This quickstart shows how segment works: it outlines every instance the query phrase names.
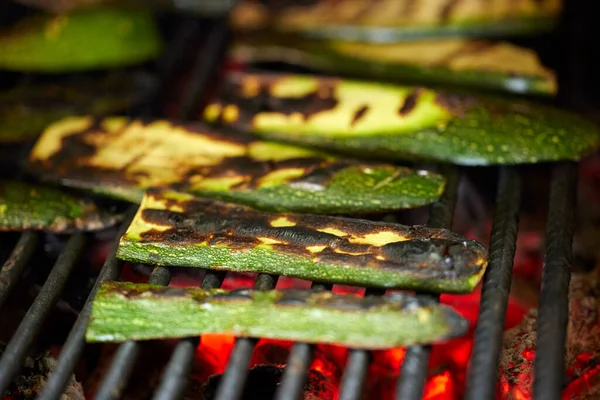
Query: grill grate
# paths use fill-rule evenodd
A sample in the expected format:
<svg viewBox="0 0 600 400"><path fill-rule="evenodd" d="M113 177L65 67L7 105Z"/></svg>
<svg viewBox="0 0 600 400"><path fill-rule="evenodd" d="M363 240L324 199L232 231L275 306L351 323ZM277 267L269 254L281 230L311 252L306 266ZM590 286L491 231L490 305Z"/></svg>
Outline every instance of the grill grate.
<svg viewBox="0 0 600 400"><path fill-rule="evenodd" d="M552 177L546 248L539 323L540 329L535 367L534 395L536 399L559 399L564 365L563 353L566 331L568 291L576 181L576 164L555 165ZM496 383L498 362L515 249L520 201L521 175L518 168L501 168L490 247L490 264L484 280L480 312L467 384L467 399L492 399ZM72 268L86 241L86 235L77 234L72 237L59 257L42 289L0 359L0 394L4 391L21 366L28 350L40 332L42 324L57 301L67 281ZM115 258L117 241L115 241L86 303L62 348L57 364L38 399L51 400L59 398L83 351L85 344L85 329L90 315L92 299L103 281L118 279L122 264ZM229 39L229 35L224 18L215 24L204 48L198 55L194 74L187 88L179 116L185 119L190 118L220 63ZM179 341L164 371L153 398L162 400L181 398L186 386L199 338L187 338ZM248 372L248 364L257 340L240 338L236 342L216 395L217 400L235 400L241 397ZM96 395L97 399L120 399L141 348L137 342L127 342L120 346ZM408 348L397 387L397 397L406 400L422 398L430 351L429 346L415 346ZM312 346L299 343L292 347L282 382L276 394L278 400L299 399L312 356ZM37 233L25 232L0 272L0 307L22 272L41 238ZM162 84L156 94L155 102L148 107L148 114L157 115L162 95L189 41L199 33L198 21L193 19L182 24L175 42L170 45L160 72ZM366 350L351 350L341 383L340 400L361 399L371 355ZM429 226L451 229L461 172L455 167L447 167L442 171L448 180L447 189L442 200L431 207ZM171 278L170 269L156 266L149 279L149 283L168 285ZM202 288L220 288L226 273L208 271L202 282ZM258 290L274 289L278 276L259 274L253 287ZM134 206L128 212L117 238L123 233L136 210ZM331 285L315 284L313 288L331 289Z"/></svg>

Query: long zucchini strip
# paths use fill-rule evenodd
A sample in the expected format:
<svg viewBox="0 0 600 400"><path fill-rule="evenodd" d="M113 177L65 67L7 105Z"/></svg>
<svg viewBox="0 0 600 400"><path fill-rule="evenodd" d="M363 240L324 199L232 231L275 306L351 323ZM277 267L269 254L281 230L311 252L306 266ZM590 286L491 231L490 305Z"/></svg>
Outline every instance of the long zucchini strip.
<svg viewBox="0 0 600 400"><path fill-rule="evenodd" d="M423 160L469 165L523 164L567 160L578 160L600 147L600 132L597 125L577 115L553 108L522 101L454 93L418 87L302 75L233 73L217 98L205 109L205 120L242 130L246 130L265 138L335 150L351 154L397 160ZM235 110L236 118L225 118L224 109Z"/></svg>
<svg viewBox="0 0 600 400"><path fill-rule="evenodd" d="M353 295L345 295L307 290L261 291L244 290L230 291L219 289L205 290L198 288L174 288L140 284L106 282L100 289L93 303L91 319L86 332L87 342L119 342L123 341L190 337L208 333L224 333L238 336L300 341L310 343L325 343L370 349L381 349L416 344L429 344L465 334L469 323L452 309L438 304L429 299L408 294L395 293L379 297L371 296L360 298Z"/></svg>
<svg viewBox="0 0 600 400"><path fill-rule="evenodd" d="M307 4L281 4L275 3L276 7L269 8L259 0L243 0L234 8L230 18L231 24L238 31L253 31L272 27L278 32L298 34L313 38L322 38L385 43L417 40L430 38L467 37L490 37L539 34L550 30L555 27L562 8L562 0L453 0L382 0L375 2L368 0L333 1L329 0L312 1Z"/></svg>
<svg viewBox="0 0 600 400"><path fill-rule="evenodd" d="M190 267L243 272L258 272L282 275L317 281L372 287L462 293L471 292L481 279L487 265L487 252L481 244L447 230L347 218L305 214L275 213L257 211L245 206L196 197L189 194L151 190L145 196L140 207L129 228L120 240L117 257L126 261L167 266Z"/></svg>
<svg viewBox="0 0 600 400"><path fill-rule="evenodd" d="M0 181L0 231L39 230L57 233L68 233L76 231L90 231L102 229L113 225L119 221L121 216L111 214L98 208L92 201L66 193L56 188L15 181Z"/></svg>
<svg viewBox="0 0 600 400"><path fill-rule="evenodd" d="M480 40L452 39L378 44L338 40L325 41L305 39L283 35L264 34L253 38L242 35L231 51L231 57L244 63L285 62L330 73L336 73L361 79L371 79L401 83L450 85L467 88L498 91L511 93L546 96L554 96L557 91L557 82L554 72L544 67L534 51L505 42L496 42Z"/></svg>
<svg viewBox="0 0 600 400"><path fill-rule="evenodd" d="M377 212L420 206L437 201L443 192L446 179L434 173L381 163L344 160L306 148L258 140L251 135L219 132L197 123L183 125L161 120L147 122L122 118L95 119L88 117L68 118L50 126L38 141L30 157L31 170L46 180L93 191L134 202L140 202L145 190L152 187L171 188L203 196L241 203L268 210L336 214Z"/></svg>

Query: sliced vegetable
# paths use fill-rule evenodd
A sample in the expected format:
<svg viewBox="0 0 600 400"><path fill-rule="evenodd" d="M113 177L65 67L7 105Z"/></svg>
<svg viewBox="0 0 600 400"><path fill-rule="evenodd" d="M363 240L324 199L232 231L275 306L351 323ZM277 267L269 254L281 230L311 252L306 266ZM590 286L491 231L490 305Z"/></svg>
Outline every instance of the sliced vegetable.
<svg viewBox="0 0 600 400"><path fill-rule="evenodd" d="M46 15L36 15L20 22L0 34L0 69L34 72L54 73L120 67L145 62L158 56L162 45L160 36L152 14L148 10L138 9L101 8L82 11L70 14L54 16Z"/></svg>
<svg viewBox="0 0 600 400"><path fill-rule="evenodd" d="M324 282L372 287L422 290L440 292L468 293L477 285L487 265L486 250L481 244L444 229L431 229L421 226L410 227L397 224L328 216L260 212L245 206L198 198L188 194L150 190L146 195L132 223L119 242L118 258L129 261L166 266L191 267L244 272L262 272Z"/></svg>
<svg viewBox="0 0 600 400"><path fill-rule="evenodd" d="M446 340L466 333L468 322L452 309L442 306L427 298L401 293L361 298L348 294L336 294L326 291L297 290L271 291L238 290L230 291L219 289L206 290L199 288L177 288L117 282L106 282L101 287L93 303L91 319L86 332L86 339L90 342L115 342L197 336L204 333L224 333L238 336L300 341L311 343L328 343L345 346L373 349L389 348L415 344L426 344Z"/></svg>
<svg viewBox="0 0 600 400"><path fill-rule="evenodd" d="M71 80L64 82L38 85L28 83L0 93L0 142L15 142L36 139L48 125L56 121L69 116L85 114L102 115L121 112L140 101L148 91L142 86L142 82L132 78L132 73L123 74L119 73L100 78L94 77Z"/></svg>
<svg viewBox="0 0 600 400"><path fill-rule="evenodd" d="M245 36L232 51L232 57L246 63L259 62L286 62L326 72L341 73L360 78L371 78L390 81L437 84L450 84L481 89L491 89L522 94L555 95L558 89L554 72L544 67L534 51L505 42L494 42L478 40L454 39L381 44L344 41L322 41L302 39L270 34L265 36L263 40L248 40Z"/></svg>
<svg viewBox="0 0 600 400"><path fill-rule="evenodd" d="M335 150L351 154L399 160L406 159L445 162L466 165L519 164L566 160L578 160L600 147L600 132L596 125L576 115L560 110L523 101L451 93L424 88L303 75L234 74L224 86L219 97L205 109L205 119L242 130L247 130L265 138ZM225 118L224 110L236 109L236 118Z"/></svg>
<svg viewBox="0 0 600 400"><path fill-rule="evenodd" d="M113 225L120 220L120 216L111 214L98 208L92 201L74 196L55 188L16 181L0 181L0 231L40 230L57 233L69 233L75 231L88 231L99 230Z"/></svg>
<svg viewBox="0 0 600 400"><path fill-rule="evenodd" d="M147 122L122 118L95 119L83 117L66 119L49 127L37 143L30 158L32 170L44 178L64 185L87 189L135 202L140 202L146 187L171 187L181 191L247 204L260 209L320 213L341 213L374 212L425 205L437 200L444 191L445 181L441 175L387 164L343 160L305 148L256 140L252 135L220 133L200 124L180 125L162 120ZM235 117L235 106L225 112L226 118Z"/></svg>
<svg viewBox="0 0 600 400"><path fill-rule="evenodd" d="M330 38L358 41L385 42L394 42L427 38L452 37L485 37L535 34L549 31L555 26L562 7L562 0L419 0L415 1L381 0L374 2L370 0L349 0L345 1L321 0L305 2L301 5L296 2L274 2L275 7L267 7L261 0L246 0L239 3L232 13L231 24L238 30L245 31L263 29L269 26L280 32L297 33L311 37Z"/></svg>

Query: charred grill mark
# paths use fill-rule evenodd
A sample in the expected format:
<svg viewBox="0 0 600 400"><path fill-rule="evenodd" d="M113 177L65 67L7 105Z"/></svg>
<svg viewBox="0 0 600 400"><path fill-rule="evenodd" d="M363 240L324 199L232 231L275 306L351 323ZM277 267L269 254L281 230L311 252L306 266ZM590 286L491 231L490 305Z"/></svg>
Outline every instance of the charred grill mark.
<svg viewBox="0 0 600 400"><path fill-rule="evenodd" d="M335 95L336 80L319 80L319 87L315 91L300 97L279 97L272 94L272 87L282 78L267 76L256 77L250 76L240 80L232 79L225 84L221 95L224 104L236 104L239 108L239 118L235 124L242 127L251 126L253 117L260 113L269 112L280 113L287 116L300 115L304 121L321 112L333 110L339 103ZM252 97L244 94L244 83L249 79L257 79L259 87Z"/></svg>
<svg viewBox="0 0 600 400"><path fill-rule="evenodd" d="M351 121L350 126L353 126L360 121L360 120L366 113L369 109L369 106L365 105L356 110Z"/></svg>
<svg viewBox="0 0 600 400"><path fill-rule="evenodd" d="M467 95L457 94L453 94L442 92L438 92L435 99L435 103L441 107L444 108L453 115L461 117L464 116L467 111L479 104L479 101L475 98Z"/></svg>
<svg viewBox="0 0 600 400"><path fill-rule="evenodd" d="M483 52L494 47L496 45L492 42L483 40L476 41L468 41L461 47L442 58L435 63L436 65L440 66L444 66L450 63L455 59L464 55L468 55L476 53Z"/></svg>
<svg viewBox="0 0 600 400"><path fill-rule="evenodd" d="M402 116L405 116L409 114L416 106L419 98L421 94L420 90L416 89L416 90L411 91L406 98L402 106L399 110L399 114Z"/></svg>

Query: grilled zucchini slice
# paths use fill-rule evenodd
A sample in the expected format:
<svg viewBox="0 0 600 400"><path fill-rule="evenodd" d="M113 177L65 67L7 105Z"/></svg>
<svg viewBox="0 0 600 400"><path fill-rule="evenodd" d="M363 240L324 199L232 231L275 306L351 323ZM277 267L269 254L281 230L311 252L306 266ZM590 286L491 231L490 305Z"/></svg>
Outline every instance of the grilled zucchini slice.
<svg viewBox="0 0 600 400"><path fill-rule="evenodd" d="M543 96L554 96L558 90L555 73L541 64L535 51L504 42L497 42L482 40L452 39L378 44L337 40L324 41L279 35L266 34L253 38L242 37L231 50L231 57L244 63L285 62L323 72L343 74L352 77L404 83L439 85L498 91L519 94Z"/></svg>
<svg viewBox="0 0 600 400"><path fill-rule="evenodd" d="M203 196L237 202L266 210L320 213L367 213L420 206L436 201L443 192L446 179L435 173L387 164L352 161L341 159L306 148L258 140L251 135L220 132L198 123L180 124L164 120L144 121L117 117L104 119L81 117L66 119L49 127L38 141L30 157L30 166L33 172L50 181L85 189L135 202L141 201L145 189L152 187L169 187Z"/></svg>
<svg viewBox="0 0 600 400"><path fill-rule="evenodd" d="M114 68L137 64L151 60L158 56L162 47L162 41L153 17L150 11L136 8L114 8L106 7L59 15L37 15L21 21L0 34L0 69L27 72L52 73L64 73L85 70Z"/></svg>
<svg viewBox="0 0 600 400"><path fill-rule="evenodd" d="M262 337L271 339L294 340L309 343L326 343L345 346L372 349L383 349L415 344L429 344L465 334L468 328L468 322L453 310L430 299L403 293L394 293L379 297L371 296L361 298L351 295L334 294L330 292L305 290L265 291L242 290L230 291L219 289L206 290L199 288L177 288L116 282L104 282L93 302L91 319L86 332L87 342L119 342L123 341L190 337L208 333L223 333L246 337Z"/></svg>
<svg viewBox="0 0 600 400"><path fill-rule="evenodd" d="M460 293L470 293L480 280L487 265L487 252L481 244L447 230L347 218L309 214L272 213L253 210L249 207L196 197L189 194L151 190L146 195L132 223L120 240L117 257L127 261L168 266L189 267L244 272L261 272L324 282L372 287Z"/></svg>
<svg viewBox="0 0 600 400"><path fill-rule="evenodd" d="M549 31L555 27L562 8L562 0L458 0L454 1L442 0L380 0L376 2L369 0L317 0L302 4L282 1L275 2L275 7L268 7L259 0L244 0L232 12L230 20L232 25L236 30L244 32L263 29L267 27L273 28L278 32L298 34L313 38L324 38L371 42L394 42L433 38L462 37L496 37L539 34Z"/></svg>
<svg viewBox="0 0 600 400"><path fill-rule="evenodd" d="M56 233L69 233L77 231L91 231L103 229L112 226L120 220L122 216L112 214L101 209L92 201L66 193L56 188L17 181L0 181L0 231L38 230Z"/></svg>
<svg viewBox="0 0 600 400"><path fill-rule="evenodd" d="M218 97L205 110L204 116L207 121L241 130L247 130L264 138L318 147L357 155L395 160L423 160L474 166L505 164L522 164L579 159L597 149L600 144L600 132L597 125L575 114L525 101L447 92L426 88L305 75L265 74L237 74L231 75ZM224 109L235 110L235 118L225 118Z"/></svg>

